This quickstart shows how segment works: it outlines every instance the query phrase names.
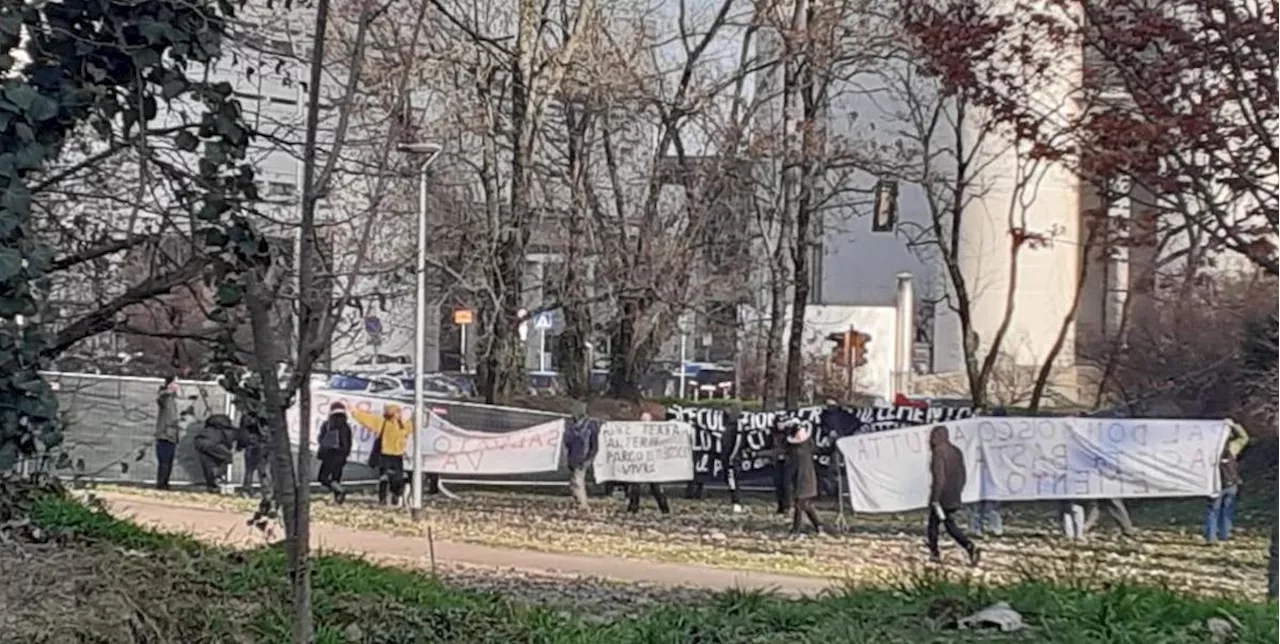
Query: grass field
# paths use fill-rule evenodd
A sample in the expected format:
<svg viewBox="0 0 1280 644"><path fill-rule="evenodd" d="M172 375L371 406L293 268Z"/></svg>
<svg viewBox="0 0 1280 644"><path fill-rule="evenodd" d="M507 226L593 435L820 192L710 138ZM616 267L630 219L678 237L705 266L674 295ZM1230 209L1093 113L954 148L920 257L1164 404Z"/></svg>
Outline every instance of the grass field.
<svg viewBox="0 0 1280 644"><path fill-rule="evenodd" d="M636 617L605 620L588 618L597 613L588 602L513 601L500 594L469 591L415 573L381 568L347 557L319 557L315 564L315 601L319 642L330 644L364 642L611 644L901 642L1085 642L1184 643L1213 641L1205 627L1206 620L1219 619L1231 624L1237 642L1275 642L1277 637L1275 606L1228 598L1209 599L1149 585L1120 583L1097 586L1087 579L1025 580L1002 585L933 569L899 575L894 582L860 585L816 599L788 600L761 593L730 593L659 601ZM0 642L44 643L85 642L273 642L288 641L287 581L282 554L274 550L231 552L206 547L185 538L152 533L66 498L45 495L24 500L21 521L9 519L0 561L9 583L0 586ZM1010 601L1030 626L1017 634L996 635L946 629L955 618L996 600ZM600 587L595 605L619 601L607 586ZM464 512L437 509L437 522ZM546 499L527 499L528 504L553 502ZM317 514L335 519L326 507ZM486 496L486 508L499 504Z"/></svg>
<svg viewBox="0 0 1280 644"><path fill-rule="evenodd" d="M613 556L843 579L860 584L893 584L929 571L922 535L921 514L847 516L846 532L797 540L786 538L787 521L773 514L768 498L753 499L746 514L733 514L726 501L673 499L674 515L664 518L648 506L638 515L625 515L621 497L593 499L593 513L579 514L564 495L506 491L460 491L461 501L432 498L426 524L413 523L405 513L377 507L358 498L340 507L322 499L312 507L315 520L351 527L403 534L423 534L429 524L436 539L551 552ZM960 552L944 550L944 558L958 571L980 583L1010 583L1028 579L1094 584L1132 582L1169 588L1199 596L1261 600L1265 593L1265 556L1274 496L1243 498L1232 542L1210 549L1199 538L1201 501L1136 502L1130 506L1141 536L1139 542L1123 541L1104 515L1087 544L1070 544L1059 538L1051 508L1026 503L1005 508L1006 535L982 541L984 565L971 573L962 567ZM198 494L165 493L178 502L250 511L254 503L246 499ZM147 497L160 494L149 490L111 488L117 492ZM822 515L834 523L835 508L825 507Z"/></svg>

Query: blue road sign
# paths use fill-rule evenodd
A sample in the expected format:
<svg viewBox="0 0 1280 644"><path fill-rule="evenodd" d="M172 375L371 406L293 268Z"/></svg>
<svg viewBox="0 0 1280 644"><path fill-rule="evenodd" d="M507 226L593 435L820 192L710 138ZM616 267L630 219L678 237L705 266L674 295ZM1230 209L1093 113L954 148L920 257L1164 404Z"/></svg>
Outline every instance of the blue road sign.
<svg viewBox="0 0 1280 644"><path fill-rule="evenodd" d="M367 333L371 335L379 335L382 331L382 327L380 319L375 316L369 316L364 319L364 327Z"/></svg>

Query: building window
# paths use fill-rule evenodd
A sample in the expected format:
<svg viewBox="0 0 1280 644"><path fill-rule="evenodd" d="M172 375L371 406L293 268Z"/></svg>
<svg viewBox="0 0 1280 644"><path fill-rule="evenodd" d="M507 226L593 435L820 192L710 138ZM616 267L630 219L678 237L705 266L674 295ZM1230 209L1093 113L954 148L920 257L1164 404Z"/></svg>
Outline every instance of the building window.
<svg viewBox="0 0 1280 644"><path fill-rule="evenodd" d="M295 193L295 185L291 183L273 181L268 183L267 197L292 197Z"/></svg>

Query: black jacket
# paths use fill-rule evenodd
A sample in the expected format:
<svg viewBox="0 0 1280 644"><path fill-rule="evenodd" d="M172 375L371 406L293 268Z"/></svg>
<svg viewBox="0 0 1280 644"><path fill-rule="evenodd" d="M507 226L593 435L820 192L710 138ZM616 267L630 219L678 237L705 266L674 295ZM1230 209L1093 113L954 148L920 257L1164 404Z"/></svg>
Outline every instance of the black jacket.
<svg viewBox="0 0 1280 644"><path fill-rule="evenodd" d="M961 497L966 481L966 470L962 452L949 441L949 436L945 426L935 426L930 432L931 464L932 481L929 501L930 505L938 504L945 510L956 510L962 506Z"/></svg>
<svg viewBox="0 0 1280 644"><path fill-rule="evenodd" d="M234 426L230 418L223 414L214 414L205 420L195 435L195 442L210 445L217 445L232 449L236 442L238 431Z"/></svg>
<svg viewBox="0 0 1280 644"><path fill-rule="evenodd" d="M345 413L332 413L328 419L323 422L319 430L318 445L318 452L327 451L340 453L345 457L351 454L353 440L352 429Z"/></svg>

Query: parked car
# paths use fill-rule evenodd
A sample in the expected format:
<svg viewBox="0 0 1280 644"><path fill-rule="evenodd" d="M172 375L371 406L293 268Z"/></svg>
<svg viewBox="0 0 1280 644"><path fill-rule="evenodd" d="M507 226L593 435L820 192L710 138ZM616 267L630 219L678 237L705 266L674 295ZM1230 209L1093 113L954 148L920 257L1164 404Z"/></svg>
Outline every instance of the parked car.
<svg viewBox="0 0 1280 644"><path fill-rule="evenodd" d="M358 374L391 373L413 368L411 356L402 354L386 354L376 353L361 356L345 371Z"/></svg>

